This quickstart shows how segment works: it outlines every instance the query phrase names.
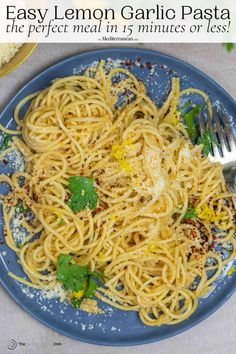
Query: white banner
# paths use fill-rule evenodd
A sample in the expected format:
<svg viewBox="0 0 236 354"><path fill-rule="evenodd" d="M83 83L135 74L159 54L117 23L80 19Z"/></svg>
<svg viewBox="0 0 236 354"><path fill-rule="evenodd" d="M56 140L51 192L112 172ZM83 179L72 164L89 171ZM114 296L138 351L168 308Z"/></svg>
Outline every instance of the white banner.
<svg viewBox="0 0 236 354"><path fill-rule="evenodd" d="M185 42L236 42L236 0L167 0L163 1L145 0L129 0L127 5L127 0L40 0L0 0L0 42L88 42L92 43L97 42Z"/></svg>

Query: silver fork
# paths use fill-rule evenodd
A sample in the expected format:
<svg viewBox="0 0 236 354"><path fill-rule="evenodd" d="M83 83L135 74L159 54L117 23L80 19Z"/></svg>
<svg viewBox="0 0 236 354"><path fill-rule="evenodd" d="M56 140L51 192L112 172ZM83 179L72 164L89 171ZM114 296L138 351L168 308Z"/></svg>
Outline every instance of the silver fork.
<svg viewBox="0 0 236 354"><path fill-rule="evenodd" d="M207 127L210 131L212 137L211 150L209 157L212 162L220 162L223 167L223 173L227 187L231 193L236 193L236 139L233 134L227 114L222 106L214 106L213 109L213 115L212 120L207 113ZM202 112L200 112L199 119L200 134L203 135L206 130L204 122L204 116ZM234 196L233 202L236 209L236 198ZM216 144L218 140L219 144Z"/></svg>

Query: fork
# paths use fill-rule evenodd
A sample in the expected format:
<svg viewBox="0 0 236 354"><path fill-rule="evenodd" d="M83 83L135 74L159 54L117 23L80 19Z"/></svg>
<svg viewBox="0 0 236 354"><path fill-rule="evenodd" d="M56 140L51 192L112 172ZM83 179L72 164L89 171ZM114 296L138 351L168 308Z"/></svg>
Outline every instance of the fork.
<svg viewBox="0 0 236 354"><path fill-rule="evenodd" d="M212 139L211 146L211 151L209 155L209 159L213 162L217 162L221 163L224 177L227 187L232 194L236 193L236 139L234 135L230 126L230 122L228 117L223 107L221 106L214 106L212 120L209 115L210 114L206 114L207 121L206 128L204 122L204 115L202 111L200 112L199 117L199 125L201 137L203 135L207 127L210 131ZM233 202L236 209L236 197L233 197Z"/></svg>

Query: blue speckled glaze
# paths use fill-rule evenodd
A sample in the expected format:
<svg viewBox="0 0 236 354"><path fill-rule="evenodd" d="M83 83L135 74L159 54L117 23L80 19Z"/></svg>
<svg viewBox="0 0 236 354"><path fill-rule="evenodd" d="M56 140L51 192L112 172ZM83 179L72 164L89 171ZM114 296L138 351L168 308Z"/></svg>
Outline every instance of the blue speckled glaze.
<svg viewBox="0 0 236 354"><path fill-rule="evenodd" d="M77 311L65 303L60 303L57 299L45 300L37 290L29 290L8 276L7 272L11 271L20 276L24 275L15 255L5 244L0 244L0 265L1 283L12 297L28 312L47 326L65 335L79 340L96 344L127 346L147 343L164 339L182 332L202 321L219 308L234 292L236 287L236 272L229 278L225 276L217 283L214 291L206 299L201 299L197 311L187 320L174 326L148 327L143 325L136 312L125 312L112 308L105 304L98 304L104 309L104 313L100 315L89 314L85 312ZM203 73L188 64L157 52L139 49L125 49L106 49L79 54L62 61L46 70L25 85L9 103L0 116L1 123L6 126L15 127L12 117L14 108L21 99L32 92L37 91L49 85L54 78L71 75L75 72L79 72L91 63L100 59L130 59L139 62L139 66L131 66L130 70L136 74L147 85L150 96L159 103L165 98L170 87L170 76L175 75L181 77L181 88L192 86L205 91L209 94L212 101L219 101L223 103L228 113L232 118L232 124L235 130L236 116L236 105L234 100L217 84ZM143 64L149 62L156 65L150 70L149 65L140 66L140 59ZM4 241L2 226L3 221L1 216L0 240ZM0 173L5 173L4 166L0 166Z"/></svg>

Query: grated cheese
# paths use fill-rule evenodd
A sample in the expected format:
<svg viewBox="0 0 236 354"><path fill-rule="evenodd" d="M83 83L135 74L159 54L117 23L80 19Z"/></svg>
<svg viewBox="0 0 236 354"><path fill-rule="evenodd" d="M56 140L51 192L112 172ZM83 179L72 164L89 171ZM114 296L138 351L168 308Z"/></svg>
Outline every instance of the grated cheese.
<svg viewBox="0 0 236 354"><path fill-rule="evenodd" d="M159 175L159 179L158 180L157 179L155 183L151 189L154 195L155 196L159 196L162 191L165 187L165 182L163 178Z"/></svg>
<svg viewBox="0 0 236 354"><path fill-rule="evenodd" d="M95 313L97 314L102 313L102 310L99 308L98 308L96 300L86 298L86 299L83 300L80 306L80 309L87 312L91 313Z"/></svg>
<svg viewBox="0 0 236 354"><path fill-rule="evenodd" d="M59 298L62 303L66 298L66 292L61 285L62 284L58 284L52 289L45 289L41 290L39 294L41 299L48 299Z"/></svg>
<svg viewBox="0 0 236 354"><path fill-rule="evenodd" d="M182 151L182 156L186 157L186 158L190 159L191 156L189 146L187 143L184 148L181 150L180 155Z"/></svg>
<svg viewBox="0 0 236 354"><path fill-rule="evenodd" d="M14 214L14 218L12 220L11 218L10 226L10 230L11 228L13 238L16 244L16 245L20 246L20 245L25 238L28 234L27 230L21 225L20 215L18 215Z"/></svg>
<svg viewBox="0 0 236 354"><path fill-rule="evenodd" d="M20 172L24 172L25 170L25 162L24 158L22 154L19 150L10 150L12 151L8 152L4 155L4 160L5 158L8 162L10 166L13 171Z"/></svg>

